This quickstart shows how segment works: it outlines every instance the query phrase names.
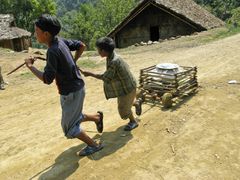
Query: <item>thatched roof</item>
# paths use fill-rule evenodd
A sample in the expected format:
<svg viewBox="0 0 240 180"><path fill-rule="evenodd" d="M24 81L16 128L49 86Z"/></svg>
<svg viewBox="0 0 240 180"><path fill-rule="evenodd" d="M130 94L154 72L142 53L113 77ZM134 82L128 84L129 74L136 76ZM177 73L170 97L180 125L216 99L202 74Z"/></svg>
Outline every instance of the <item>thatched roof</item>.
<svg viewBox="0 0 240 180"><path fill-rule="evenodd" d="M124 26L150 5L153 5L161 10L162 10L184 21L185 22L195 26L203 30L206 30L214 28L223 26L224 22L219 19L206 10L204 8L197 4L192 0L143 0L133 9L127 17L108 34L108 36L110 36L116 33Z"/></svg>
<svg viewBox="0 0 240 180"><path fill-rule="evenodd" d="M184 16L193 22L194 22L199 25L200 25L206 29L211 29L217 27L223 26L224 24L225 23L218 18L213 15L205 9L199 5L197 4L192 0L156 0L157 5L158 4L162 4L167 7L179 14L183 15Z"/></svg>
<svg viewBox="0 0 240 180"><path fill-rule="evenodd" d="M14 39L16 38L27 37L31 36L31 33L23 29L21 29L17 27L15 27L14 20L14 19L13 15L7 14L0 14L0 40Z"/></svg>
<svg viewBox="0 0 240 180"><path fill-rule="evenodd" d="M31 33L25 30L21 29L17 27L10 27L10 28L3 30L0 29L0 40L12 39L24 37L30 37L31 35Z"/></svg>

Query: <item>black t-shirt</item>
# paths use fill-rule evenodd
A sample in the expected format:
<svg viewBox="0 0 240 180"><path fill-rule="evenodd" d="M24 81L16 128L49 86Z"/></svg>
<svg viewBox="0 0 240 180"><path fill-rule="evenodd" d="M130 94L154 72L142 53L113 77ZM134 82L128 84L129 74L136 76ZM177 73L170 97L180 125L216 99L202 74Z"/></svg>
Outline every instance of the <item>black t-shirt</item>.
<svg viewBox="0 0 240 180"><path fill-rule="evenodd" d="M79 71L71 53L71 51L73 51L77 50L82 46L82 42L81 41L73 40L69 40L58 38L56 38L50 48L48 49L47 54L47 63L44 69L43 80L44 78L44 83L49 84L53 82L54 78L59 91L59 94L64 95L66 95L72 92L79 90L84 86L84 82Z"/></svg>

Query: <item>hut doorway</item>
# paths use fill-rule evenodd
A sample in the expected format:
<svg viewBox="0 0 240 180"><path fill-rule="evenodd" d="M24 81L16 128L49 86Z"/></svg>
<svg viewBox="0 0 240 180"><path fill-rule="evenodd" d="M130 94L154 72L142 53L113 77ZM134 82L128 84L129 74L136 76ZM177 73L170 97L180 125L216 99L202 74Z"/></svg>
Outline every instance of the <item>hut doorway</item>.
<svg viewBox="0 0 240 180"><path fill-rule="evenodd" d="M153 41L158 41L160 37L159 34L159 26L154 26L150 27L150 40Z"/></svg>
<svg viewBox="0 0 240 180"><path fill-rule="evenodd" d="M21 38L20 40L20 38L18 39L13 39L14 51L18 51L18 52L22 50Z"/></svg>

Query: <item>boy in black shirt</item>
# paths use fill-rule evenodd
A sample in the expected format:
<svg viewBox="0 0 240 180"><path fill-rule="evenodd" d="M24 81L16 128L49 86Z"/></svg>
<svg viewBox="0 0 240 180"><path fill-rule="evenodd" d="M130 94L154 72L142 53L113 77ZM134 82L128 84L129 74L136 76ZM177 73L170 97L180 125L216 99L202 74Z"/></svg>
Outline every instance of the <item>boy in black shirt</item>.
<svg viewBox="0 0 240 180"><path fill-rule="evenodd" d="M99 112L93 115L83 114L82 111L85 94L84 82L77 67L76 62L83 52L85 48L85 44L80 41L72 40L68 40L62 39L55 36L61 31L61 26L59 22L56 17L45 14L38 18L35 24L35 35L39 43L42 43L48 46L47 55L47 63L44 69L44 72L39 71L33 64L34 60L31 58L25 60L27 67L31 70L33 74L46 84L51 84L55 78L58 89L60 96L62 111L62 118L61 122L62 128L67 138L77 138L81 140L88 145L78 155L84 156L92 154L102 149L103 145L97 143L86 134L80 127L81 122L88 121L92 121L96 123L97 129L100 134L103 130L103 113ZM71 53L71 51L76 51L74 59Z"/></svg>

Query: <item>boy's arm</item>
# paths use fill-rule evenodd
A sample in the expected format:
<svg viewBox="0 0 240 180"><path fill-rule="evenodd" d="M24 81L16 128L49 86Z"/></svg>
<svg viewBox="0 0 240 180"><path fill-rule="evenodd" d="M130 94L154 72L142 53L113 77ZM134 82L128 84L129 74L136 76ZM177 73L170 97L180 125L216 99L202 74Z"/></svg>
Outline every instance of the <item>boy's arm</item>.
<svg viewBox="0 0 240 180"><path fill-rule="evenodd" d="M95 78L98 79L102 80L102 74L97 74L87 71L85 71L80 69L80 71L85 77L90 76Z"/></svg>
<svg viewBox="0 0 240 180"><path fill-rule="evenodd" d="M26 66L30 69L33 74L40 79L43 83L47 84L51 84L55 78L56 76L57 63L57 59L56 54L55 55L52 51L48 51L47 54L47 63L45 67L44 72L43 72L39 70L35 67L33 66L34 60L35 59L31 58L25 59Z"/></svg>
<svg viewBox="0 0 240 180"><path fill-rule="evenodd" d="M30 69L32 73L42 81L44 81L43 78L43 72L40 71L35 67L33 65L34 60L30 58L31 59L26 59L25 62L26 62L26 66Z"/></svg>
<svg viewBox="0 0 240 180"><path fill-rule="evenodd" d="M81 56L86 47L86 45L85 44L81 42L82 43L79 49L77 50L76 50L74 59L75 63Z"/></svg>
<svg viewBox="0 0 240 180"><path fill-rule="evenodd" d="M117 67L117 63L115 62L113 62L103 74L95 74L89 71L84 71L80 69L81 73L85 76L87 77L88 76L94 77L94 78L102 80L105 82L109 83L110 82L114 79L116 72Z"/></svg>
<svg viewBox="0 0 240 180"><path fill-rule="evenodd" d="M63 41L68 47L70 51L75 51L74 60L75 62L79 59L86 47L86 46L82 41L76 40L63 39L65 38L62 39Z"/></svg>

